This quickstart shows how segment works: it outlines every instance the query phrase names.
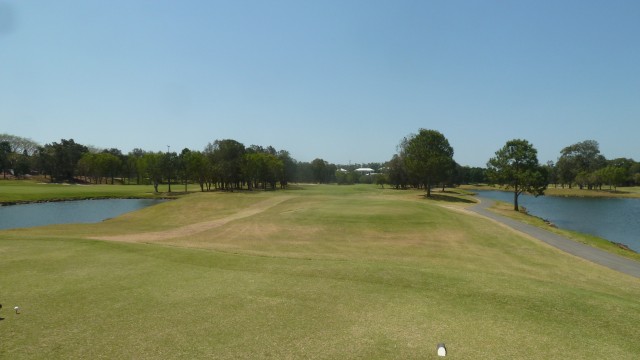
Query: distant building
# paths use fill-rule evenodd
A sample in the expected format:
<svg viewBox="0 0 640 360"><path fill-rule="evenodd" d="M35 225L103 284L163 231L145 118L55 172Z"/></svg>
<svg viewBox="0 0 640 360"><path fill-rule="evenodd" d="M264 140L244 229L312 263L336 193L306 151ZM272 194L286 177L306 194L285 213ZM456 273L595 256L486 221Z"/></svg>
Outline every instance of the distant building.
<svg viewBox="0 0 640 360"><path fill-rule="evenodd" d="M359 169L355 169L354 171L363 175L370 175L374 173L374 169L370 168L357 168Z"/></svg>

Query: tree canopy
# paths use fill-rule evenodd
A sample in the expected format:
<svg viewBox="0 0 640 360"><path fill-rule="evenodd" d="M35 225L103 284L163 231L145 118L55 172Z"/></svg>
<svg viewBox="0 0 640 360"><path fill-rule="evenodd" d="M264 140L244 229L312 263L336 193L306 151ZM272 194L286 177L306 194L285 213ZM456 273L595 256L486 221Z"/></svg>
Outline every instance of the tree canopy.
<svg viewBox="0 0 640 360"><path fill-rule="evenodd" d="M537 150L527 140L515 139L509 141L500 149L495 154L496 156L490 159L487 164L488 168L488 175L491 182L513 189L514 195L514 210L519 211L518 198L521 193L526 192L536 196L543 195L547 185L547 178L545 169L538 163L537 154Z"/></svg>
<svg viewBox="0 0 640 360"><path fill-rule="evenodd" d="M454 167L453 155L454 151L443 134L435 130L420 129L418 134L412 135L404 139L400 146L407 170L425 187L427 193L427 197L431 197L431 186L440 181L444 181Z"/></svg>

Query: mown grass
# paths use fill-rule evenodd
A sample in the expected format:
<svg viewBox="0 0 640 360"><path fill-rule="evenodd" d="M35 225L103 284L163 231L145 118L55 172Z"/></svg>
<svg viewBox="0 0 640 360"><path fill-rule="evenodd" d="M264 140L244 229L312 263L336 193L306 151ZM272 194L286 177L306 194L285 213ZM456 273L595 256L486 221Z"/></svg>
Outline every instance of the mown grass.
<svg viewBox="0 0 640 360"><path fill-rule="evenodd" d="M245 193L198 193L97 224L53 226L0 232L0 274L2 295L0 358L136 358L333 359L337 358L408 359L436 359L435 345L445 341L451 359L534 359L599 358L636 359L640 353L640 336L636 330L640 319L640 280L573 257L476 216L466 215L442 206L463 206L465 202L425 200L421 192L378 189L372 186L311 186L289 191ZM91 240L92 236L155 231L225 217L247 206L278 196L288 196L287 200L256 215L195 234L146 244ZM20 315L8 311L16 304L23 308Z"/></svg>
<svg viewBox="0 0 640 360"><path fill-rule="evenodd" d="M144 198L171 197L172 195L168 193L159 194L154 192L153 186L149 185L85 185L45 183L41 183L25 180L0 180L0 204L6 204L27 202L44 201L75 200L93 198Z"/></svg>
<svg viewBox="0 0 640 360"><path fill-rule="evenodd" d="M640 198L640 187L617 187L617 189L609 189L608 187L604 187L601 189L592 189L573 187L570 189L567 187L563 188L559 186L550 185L545 191L545 195L549 196L570 197L584 197L617 198ZM480 184L478 185L462 185L461 188L467 190L503 190L505 189L498 186L492 186Z"/></svg>

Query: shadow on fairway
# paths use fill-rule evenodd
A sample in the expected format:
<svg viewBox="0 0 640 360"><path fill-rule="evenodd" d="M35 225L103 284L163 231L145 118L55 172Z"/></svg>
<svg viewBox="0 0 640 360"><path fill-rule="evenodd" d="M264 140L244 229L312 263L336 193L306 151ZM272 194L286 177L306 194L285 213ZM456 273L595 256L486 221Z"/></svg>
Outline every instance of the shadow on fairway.
<svg viewBox="0 0 640 360"><path fill-rule="evenodd" d="M477 202L473 200L455 196L446 195L446 193L444 194L436 194L432 193L430 198L425 196L427 195L422 195L422 198L426 200L455 203L464 203L473 204Z"/></svg>

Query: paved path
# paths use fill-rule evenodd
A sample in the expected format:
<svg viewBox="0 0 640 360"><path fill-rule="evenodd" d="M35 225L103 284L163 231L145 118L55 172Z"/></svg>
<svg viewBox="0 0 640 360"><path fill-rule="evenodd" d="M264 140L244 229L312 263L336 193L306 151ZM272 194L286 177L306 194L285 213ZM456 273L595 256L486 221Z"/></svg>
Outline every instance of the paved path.
<svg viewBox="0 0 640 360"><path fill-rule="evenodd" d="M617 271L640 278L640 262L635 261L580 243L576 242L565 237L540 228L517 221L500 215L488 210L488 208L495 202L490 199L479 197L480 203L474 206L469 208L469 210L502 223L516 230L529 235L570 254L574 255Z"/></svg>

